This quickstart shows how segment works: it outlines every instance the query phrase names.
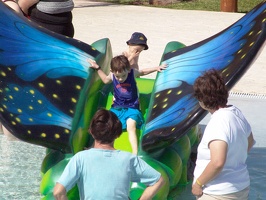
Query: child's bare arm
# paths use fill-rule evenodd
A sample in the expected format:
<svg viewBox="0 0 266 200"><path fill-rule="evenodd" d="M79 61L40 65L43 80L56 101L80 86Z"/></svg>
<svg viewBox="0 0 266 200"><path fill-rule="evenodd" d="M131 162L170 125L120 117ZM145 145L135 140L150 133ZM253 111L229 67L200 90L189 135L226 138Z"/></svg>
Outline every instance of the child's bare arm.
<svg viewBox="0 0 266 200"><path fill-rule="evenodd" d="M110 75L111 74L107 75L102 71L100 66L96 63L97 62L91 59L89 59L88 62L89 62L91 66L89 67L96 70L99 76L103 82L103 83L107 84L112 82L112 80Z"/></svg>
<svg viewBox="0 0 266 200"><path fill-rule="evenodd" d="M139 57L140 52L136 50L131 51L130 53L126 52L123 54L128 58L129 62L138 57Z"/></svg>
<svg viewBox="0 0 266 200"><path fill-rule="evenodd" d="M136 78L138 76L148 75L149 74L158 71L156 72L161 72L167 68L167 65L166 64L162 64L162 65L155 67L151 68L147 68L140 70L136 70L134 74L135 74Z"/></svg>

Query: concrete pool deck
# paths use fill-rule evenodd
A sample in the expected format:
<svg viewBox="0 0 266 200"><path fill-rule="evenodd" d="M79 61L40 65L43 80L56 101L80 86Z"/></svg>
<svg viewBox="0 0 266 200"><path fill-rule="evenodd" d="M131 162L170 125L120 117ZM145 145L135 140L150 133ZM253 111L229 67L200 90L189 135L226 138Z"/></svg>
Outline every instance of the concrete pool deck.
<svg viewBox="0 0 266 200"><path fill-rule="evenodd" d="M231 25L243 16L243 13L213 12L206 11L178 10L140 6L126 5L119 5L107 3L84 0L74 0L75 6L73 13L73 21L75 29L75 38L89 44L94 42L103 38L109 38L112 46L113 55L121 54L127 47L125 42L129 39L132 33L137 31L142 32L147 36L148 40L149 50L143 52L140 56L139 62L141 67L147 68L159 65L162 54L167 43L171 41L178 41L183 43L188 46L201 41L221 31ZM231 91L235 93L245 93L259 95L266 95L266 48L264 48L259 56L247 72L233 88ZM147 76L153 78L155 74Z"/></svg>

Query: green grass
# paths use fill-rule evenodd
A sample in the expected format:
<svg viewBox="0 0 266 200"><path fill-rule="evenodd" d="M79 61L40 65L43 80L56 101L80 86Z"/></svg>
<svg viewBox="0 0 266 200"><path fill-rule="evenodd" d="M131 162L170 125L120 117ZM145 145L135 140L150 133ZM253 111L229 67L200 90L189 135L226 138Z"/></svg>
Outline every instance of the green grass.
<svg viewBox="0 0 266 200"><path fill-rule="evenodd" d="M165 8L175 9L184 10L195 10L216 11L220 11L220 0L180 0L180 2L171 4L163 7ZM258 4L264 0L238 0L237 3L238 12L243 13L245 13L249 11ZM100 2L108 2L120 4L129 5L140 5L151 6L153 5L149 5L149 0L103 0ZM158 7L162 7L163 6L156 6Z"/></svg>

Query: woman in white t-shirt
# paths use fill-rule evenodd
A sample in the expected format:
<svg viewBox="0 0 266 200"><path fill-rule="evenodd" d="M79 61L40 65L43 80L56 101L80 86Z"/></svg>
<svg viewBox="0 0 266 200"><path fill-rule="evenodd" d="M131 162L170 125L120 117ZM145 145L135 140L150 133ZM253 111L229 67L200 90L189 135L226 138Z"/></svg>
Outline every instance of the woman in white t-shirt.
<svg viewBox="0 0 266 200"><path fill-rule="evenodd" d="M228 92L223 79L217 70L210 70L196 80L194 84L194 95L198 100L201 107L212 114L211 118L205 129L202 139L198 147L198 152L195 170L194 173L194 181L192 187L192 193L200 200L208 200L217 199L222 200L235 199L248 200L250 180L246 162L248 152L255 142L253 136L250 125L239 109L232 105L227 105L228 96Z"/></svg>

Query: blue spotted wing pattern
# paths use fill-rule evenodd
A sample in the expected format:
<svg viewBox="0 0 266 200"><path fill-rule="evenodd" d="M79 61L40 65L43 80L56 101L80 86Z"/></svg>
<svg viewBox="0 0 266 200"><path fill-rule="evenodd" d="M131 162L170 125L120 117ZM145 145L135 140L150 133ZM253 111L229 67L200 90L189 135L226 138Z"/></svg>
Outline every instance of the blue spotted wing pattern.
<svg viewBox="0 0 266 200"><path fill-rule="evenodd" d="M264 1L244 16L238 21L223 31L207 39L193 45L167 53L163 56L162 61L168 64L167 69L157 75L154 88L152 95L152 102L150 102L149 111L142 140L142 149L148 152L152 152L172 144L184 135L206 115L205 111L201 109L193 95L193 85L195 80L205 71L214 68L222 72L229 90L237 82L250 66L262 48L266 37L266 3Z"/></svg>
<svg viewBox="0 0 266 200"><path fill-rule="evenodd" d="M66 152L70 151L69 139L70 137L72 121L80 92L87 78L91 75L88 69L87 59L91 58L95 59L101 53L91 46L76 40L56 34L39 27L34 23L17 15L1 2L0 7L1 12L0 19L0 120L17 138L32 143L37 144Z"/></svg>

